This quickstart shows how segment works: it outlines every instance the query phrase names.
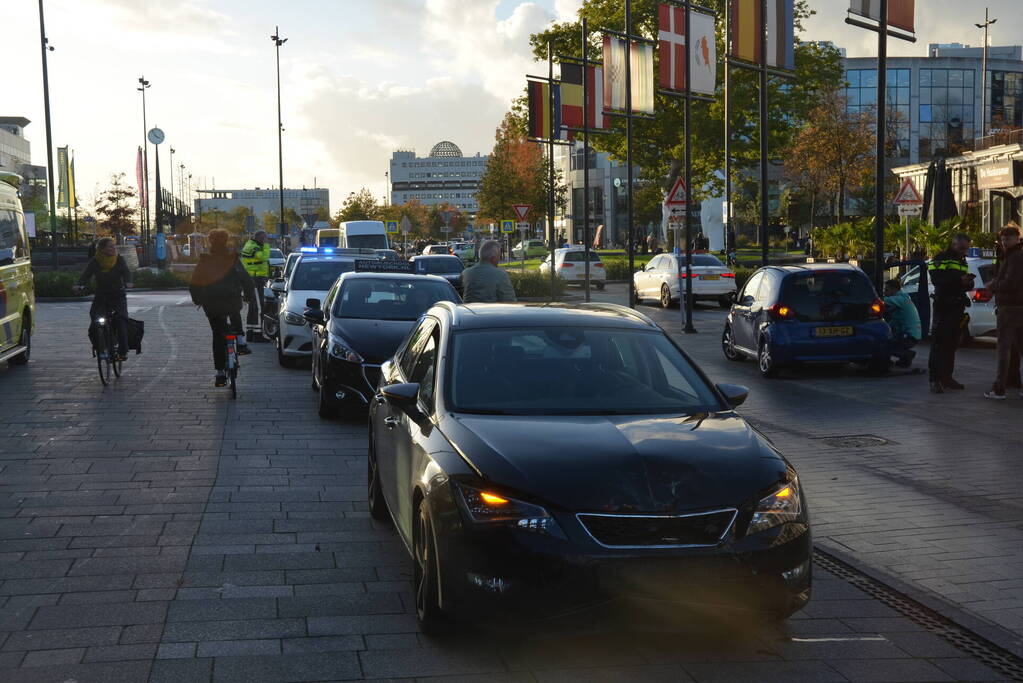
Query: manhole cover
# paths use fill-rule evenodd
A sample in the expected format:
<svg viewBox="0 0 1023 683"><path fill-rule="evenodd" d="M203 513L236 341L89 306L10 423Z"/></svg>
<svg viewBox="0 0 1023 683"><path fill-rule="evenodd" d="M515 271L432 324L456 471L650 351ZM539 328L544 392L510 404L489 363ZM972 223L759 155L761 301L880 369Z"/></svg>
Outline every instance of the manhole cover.
<svg viewBox="0 0 1023 683"><path fill-rule="evenodd" d="M850 435L826 437L819 439L829 446L837 448L869 448L887 445L895 443L891 441L874 435Z"/></svg>

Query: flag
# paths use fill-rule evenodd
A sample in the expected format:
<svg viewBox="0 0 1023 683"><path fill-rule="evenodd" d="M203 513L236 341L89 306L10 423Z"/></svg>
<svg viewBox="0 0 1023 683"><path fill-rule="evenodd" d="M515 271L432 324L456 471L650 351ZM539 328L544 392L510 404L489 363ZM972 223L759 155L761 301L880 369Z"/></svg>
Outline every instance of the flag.
<svg viewBox="0 0 1023 683"><path fill-rule="evenodd" d="M594 67L584 67L578 64L564 63L561 67L561 124L565 127L596 130L607 128L609 124L602 111L603 102L602 91L602 70ZM584 127L584 76L586 80L585 93L587 97L589 117ZM569 130L567 139L573 139L573 132Z"/></svg>
<svg viewBox="0 0 1023 683"><path fill-rule="evenodd" d="M791 70L795 69L794 58L794 17L793 0L767 0L767 66Z"/></svg>
<svg viewBox="0 0 1023 683"><path fill-rule="evenodd" d="M761 0L731 0L731 56L747 61L760 63L763 20L761 14Z"/></svg>
<svg viewBox="0 0 1023 683"><path fill-rule="evenodd" d="M689 69L685 65L686 46L685 41L686 28L684 8L661 3L659 7L659 85L665 89L684 91L691 85L693 92L713 95L716 85L716 48L715 21L713 16L690 10L690 31L693 48L689 55ZM692 83L687 85L690 72Z"/></svg>
<svg viewBox="0 0 1023 683"><path fill-rule="evenodd" d="M75 174L74 159L72 155L69 168L69 208L77 208L77 199L75 187Z"/></svg>
<svg viewBox="0 0 1023 683"><path fill-rule="evenodd" d="M143 155L141 146L137 148L137 158L136 167L137 183L139 190L140 207L146 207L143 171Z"/></svg>
<svg viewBox="0 0 1023 683"><path fill-rule="evenodd" d="M761 14L761 0L731 0L731 8L732 56L759 64L763 63L761 54L766 20L767 45L767 66L791 70L795 68L794 59L794 19L793 0L766 0L766 16Z"/></svg>
<svg viewBox="0 0 1023 683"><path fill-rule="evenodd" d="M529 128L529 137L540 139L563 139L564 134L561 119L560 86L554 83L553 89L549 83L538 81L528 81ZM551 98L553 90L554 104L553 108L554 120L551 120Z"/></svg>
<svg viewBox="0 0 1023 683"><path fill-rule="evenodd" d="M692 49L690 53L689 67L691 75L691 81L690 86L693 92L709 95L713 95L716 90L717 58L716 51L716 33L715 18L711 15L690 11L690 37L692 41Z"/></svg>
<svg viewBox="0 0 1023 683"><path fill-rule="evenodd" d="M915 0L888 0L888 16L887 21L888 25L911 33L915 32ZM880 22L881 18L880 7L880 0L850 0L850 12Z"/></svg>
<svg viewBox="0 0 1023 683"><path fill-rule="evenodd" d="M69 207L68 194L68 147L64 147L59 147L57 151L58 175L58 189L57 206L62 207Z"/></svg>
<svg viewBox="0 0 1023 683"><path fill-rule="evenodd" d="M626 110L626 50L630 48L627 41L614 37L605 35L603 50L604 67L603 72L603 98L605 110ZM631 65L632 111L636 112L652 114L654 110L653 50L651 45L632 43L630 53Z"/></svg>

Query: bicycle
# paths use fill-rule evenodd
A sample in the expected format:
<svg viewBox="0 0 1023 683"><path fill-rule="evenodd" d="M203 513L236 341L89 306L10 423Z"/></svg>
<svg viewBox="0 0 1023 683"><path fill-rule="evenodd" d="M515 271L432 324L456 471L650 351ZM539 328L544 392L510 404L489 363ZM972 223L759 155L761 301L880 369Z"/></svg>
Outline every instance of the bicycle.
<svg viewBox="0 0 1023 683"><path fill-rule="evenodd" d="M111 373L115 377L120 378L123 362L118 354L114 321L117 316L116 311L109 311L106 316L100 316L94 320L96 332L93 342L93 353L97 360L99 375L103 385L108 386L112 380Z"/></svg>
<svg viewBox="0 0 1023 683"><path fill-rule="evenodd" d="M226 372L230 386L232 399L237 399L237 378L240 366L237 350L237 335L233 333L229 333L225 335L226 347Z"/></svg>

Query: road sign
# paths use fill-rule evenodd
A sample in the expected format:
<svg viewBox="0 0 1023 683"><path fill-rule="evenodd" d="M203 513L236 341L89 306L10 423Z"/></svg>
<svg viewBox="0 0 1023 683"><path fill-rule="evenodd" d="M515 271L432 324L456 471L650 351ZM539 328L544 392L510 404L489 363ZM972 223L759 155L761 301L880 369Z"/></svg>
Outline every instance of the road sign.
<svg viewBox="0 0 1023 683"><path fill-rule="evenodd" d="M506 233L510 233L514 232L515 228L515 221L511 220L501 220L501 232Z"/></svg>
<svg viewBox="0 0 1023 683"><path fill-rule="evenodd" d="M519 222L516 226L519 230L524 232L529 230L528 229L530 228L530 223L526 222Z"/></svg>
<svg viewBox="0 0 1023 683"><path fill-rule="evenodd" d="M893 203L897 206L908 205L921 205L923 200L911 179L906 178L902 183Z"/></svg>
<svg viewBox="0 0 1023 683"><path fill-rule="evenodd" d="M399 230L399 222L394 220L390 220L385 222L386 228L387 233L397 233Z"/></svg>
<svg viewBox="0 0 1023 683"><path fill-rule="evenodd" d="M411 222L407 216L403 216L400 223L401 231L406 234L411 231Z"/></svg>
<svg viewBox="0 0 1023 683"><path fill-rule="evenodd" d="M451 219L454 212L449 210L443 210L438 212L439 217L440 217L443 224L446 225L450 224Z"/></svg>
<svg viewBox="0 0 1023 683"><path fill-rule="evenodd" d="M922 211L922 204L899 204L897 208L900 216L907 216L912 217L921 215Z"/></svg>
<svg viewBox="0 0 1023 683"><path fill-rule="evenodd" d="M465 232L470 234L474 232L474 225L471 223L467 223L465 227Z"/></svg>
<svg viewBox="0 0 1023 683"><path fill-rule="evenodd" d="M684 179L680 176L676 181L664 202L668 207L680 207L684 208L686 205L687 194Z"/></svg>
<svg viewBox="0 0 1023 683"><path fill-rule="evenodd" d="M531 205L523 204L517 204L512 206L513 210L514 210L519 221L524 221L529 212L531 208Z"/></svg>
<svg viewBox="0 0 1023 683"><path fill-rule="evenodd" d="M452 230L451 226L445 225L440 228L441 233L450 233Z"/></svg>

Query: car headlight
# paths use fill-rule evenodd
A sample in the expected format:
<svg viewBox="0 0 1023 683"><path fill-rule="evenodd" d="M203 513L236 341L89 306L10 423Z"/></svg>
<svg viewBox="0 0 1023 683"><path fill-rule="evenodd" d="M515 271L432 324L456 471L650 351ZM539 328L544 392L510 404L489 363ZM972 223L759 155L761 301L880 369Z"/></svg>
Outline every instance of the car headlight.
<svg viewBox="0 0 1023 683"><path fill-rule="evenodd" d="M307 321L302 315L291 312L286 312L284 316L285 322L289 324L298 326L302 326L306 325Z"/></svg>
<svg viewBox="0 0 1023 683"><path fill-rule="evenodd" d="M557 522L545 508L490 491L478 489L460 484L453 483L469 521L478 526L501 526L565 538Z"/></svg>
<svg viewBox="0 0 1023 683"><path fill-rule="evenodd" d="M794 478L760 501L757 505L749 525L748 532L750 534L761 532L787 522L798 521L802 513L801 497L798 484L798 479Z"/></svg>
<svg viewBox="0 0 1023 683"><path fill-rule="evenodd" d="M329 355L338 359L354 363L363 363L364 359L355 351L336 338L331 337L328 348Z"/></svg>

